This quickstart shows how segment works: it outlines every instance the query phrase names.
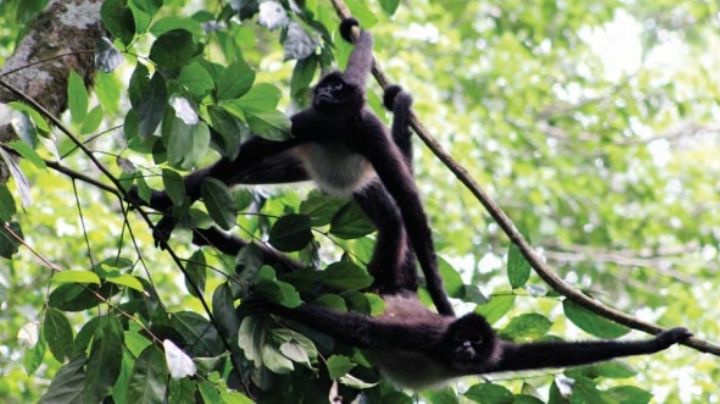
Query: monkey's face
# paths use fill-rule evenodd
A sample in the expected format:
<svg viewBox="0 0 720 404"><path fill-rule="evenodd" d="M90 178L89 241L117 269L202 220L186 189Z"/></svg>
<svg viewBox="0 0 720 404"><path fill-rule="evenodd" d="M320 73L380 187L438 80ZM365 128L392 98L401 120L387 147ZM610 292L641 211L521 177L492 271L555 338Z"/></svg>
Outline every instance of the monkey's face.
<svg viewBox="0 0 720 404"><path fill-rule="evenodd" d="M320 112L328 114L345 114L358 111L362 106L362 93L358 90L357 86L347 83L339 72L333 72L323 78L314 89L313 94L313 107Z"/></svg>
<svg viewBox="0 0 720 404"><path fill-rule="evenodd" d="M446 342L449 346L453 365L460 370L466 370L481 367L491 356L495 348L496 343L496 338L494 333L489 325L482 316L471 313L457 320L449 327Z"/></svg>

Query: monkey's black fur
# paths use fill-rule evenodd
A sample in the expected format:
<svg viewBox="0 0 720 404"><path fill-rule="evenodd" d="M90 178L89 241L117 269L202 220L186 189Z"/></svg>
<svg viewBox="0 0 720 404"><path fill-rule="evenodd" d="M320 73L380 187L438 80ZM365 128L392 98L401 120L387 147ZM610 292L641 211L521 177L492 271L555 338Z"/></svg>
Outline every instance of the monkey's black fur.
<svg viewBox="0 0 720 404"><path fill-rule="evenodd" d="M414 266L413 249L425 276L427 288L439 313L453 316L453 309L445 293L438 271L430 229L409 166L411 153L407 123L411 98L397 88L389 92L395 114L392 139L378 118L365 105L365 85L372 66L372 38L369 32L362 30L344 72L333 72L323 77L313 90L312 106L291 117L293 139L276 143L255 136L242 144L235 160L222 159L212 166L199 170L185 178L186 194L193 201L199 198L202 181L208 177L215 177L229 184L254 184L285 183L313 179L320 188L331 193L352 196L378 229L376 247L368 269L376 280L376 290L382 293L392 293L390 286L413 290L418 286L416 273L399 269ZM157 239L167 239L176 222L168 216L158 224ZM167 211L171 205L166 194L154 194L151 206ZM354 19L346 19L341 22L340 31L346 40L351 40L351 29L358 24ZM390 281L381 278L400 275L404 278Z"/></svg>
<svg viewBox="0 0 720 404"><path fill-rule="evenodd" d="M691 334L686 328L674 328L659 334L654 339L639 341L543 342L519 344L501 340L481 315L471 313L459 318L439 315L426 309L412 294L384 295L387 310L381 317L373 317L352 313L341 313L319 306L307 304L291 309L275 305L269 305L270 311L284 317L295 320L321 331L345 343L366 349L369 356L384 374L403 386L414 388L421 388L435 385L456 377L498 372L573 366L580 365L626 356L655 353L690 338Z"/></svg>

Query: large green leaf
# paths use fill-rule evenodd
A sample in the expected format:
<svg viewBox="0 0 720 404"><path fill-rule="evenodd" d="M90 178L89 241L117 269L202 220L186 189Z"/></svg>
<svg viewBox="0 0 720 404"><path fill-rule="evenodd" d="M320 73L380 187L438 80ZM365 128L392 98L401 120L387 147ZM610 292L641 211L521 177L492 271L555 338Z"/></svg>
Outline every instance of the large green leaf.
<svg viewBox="0 0 720 404"><path fill-rule="evenodd" d="M235 224L236 217L237 213L235 204L233 199L224 183L214 178L206 178L201 185L201 195L209 214L216 223L223 229L228 230L232 228Z"/></svg>
<svg viewBox="0 0 720 404"><path fill-rule="evenodd" d="M375 231L375 227L355 202L349 202L341 209L336 213L331 222L330 232L336 236L345 239L352 239L359 238Z"/></svg>
<svg viewBox="0 0 720 404"><path fill-rule="evenodd" d="M88 94L82 78L73 69L68 76L67 97L68 95L68 106L71 112L73 122L77 123L81 123L84 119L87 113L88 103Z"/></svg>
<svg viewBox="0 0 720 404"><path fill-rule="evenodd" d="M612 339L617 338L628 333L631 330L622 325L618 324L598 315L583 307L578 305L565 298L563 305L564 312L568 319L581 329L591 334L601 338L608 338Z"/></svg>
<svg viewBox="0 0 720 404"><path fill-rule="evenodd" d="M123 327L119 319L112 315L106 315L102 319L96 330L92 344L86 370L86 377L83 397L86 402L100 402L110 390L120 373L123 345Z"/></svg>
<svg viewBox="0 0 720 404"><path fill-rule="evenodd" d="M544 316L536 313L526 313L516 317L514 317L506 327L500 331L501 335L513 340L522 339L536 339L545 335L549 330L552 325L552 322Z"/></svg>
<svg viewBox="0 0 720 404"><path fill-rule="evenodd" d="M513 242L510 246L508 254L507 267L507 272L510 284L513 289L519 288L525 285L529 278L531 267L522 254L517 246Z"/></svg>
<svg viewBox="0 0 720 404"><path fill-rule="evenodd" d="M189 293L194 296L199 298L203 298L203 296L198 294L197 290L191 285L194 284L203 294L205 288L207 273L207 266L204 254L201 250L196 250L187 262L185 269L187 276L185 280L186 287Z"/></svg>
<svg viewBox="0 0 720 404"><path fill-rule="evenodd" d="M313 238L311 229L310 220L306 215L294 214L290 214L282 217L276 221L270 231L269 238L269 242L276 248L281 251L296 251L305 247Z"/></svg>
<svg viewBox="0 0 720 404"><path fill-rule="evenodd" d="M189 63L202 49L199 45L194 42L192 33L184 29L176 29L164 33L156 39L151 48L150 53L150 59L162 67L169 68L179 68Z"/></svg>
<svg viewBox="0 0 720 404"><path fill-rule="evenodd" d="M87 359L83 353L74 358L60 369L55 376L46 392L40 400L40 404L54 404L82 402L82 395L85 384L85 373L83 368Z"/></svg>
<svg viewBox="0 0 720 404"><path fill-rule="evenodd" d="M71 355L73 344L73 331L68 320L62 312L53 308L48 308L45 317L43 327L43 335L53 355L58 361L62 362Z"/></svg>
<svg viewBox="0 0 720 404"><path fill-rule="evenodd" d="M133 39L136 29L135 21L132 13L130 9L127 5L127 0L105 0L101 7L101 17L105 26L114 36L118 38L127 46Z"/></svg>
<svg viewBox="0 0 720 404"><path fill-rule="evenodd" d="M135 363L129 382L128 400L132 403L164 403L168 380L168 370L163 352L156 345L150 345L140 354Z"/></svg>
<svg viewBox="0 0 720 404"><path fill-rule="evenodd" d="M246 93L251 87L255 79L255 73L249 65L242 59L233 63L223 70L217 82L217 96L219 100L228 100L240 97Z"/></svg>

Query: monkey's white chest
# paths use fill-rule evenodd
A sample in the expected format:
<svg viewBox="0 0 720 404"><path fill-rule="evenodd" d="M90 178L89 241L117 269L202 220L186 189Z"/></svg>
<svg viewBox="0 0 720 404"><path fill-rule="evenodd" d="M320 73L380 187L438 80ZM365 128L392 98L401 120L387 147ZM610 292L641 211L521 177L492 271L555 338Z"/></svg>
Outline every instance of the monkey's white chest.
<svg viewBox="0 0 720 404"><path fill-rule="evenodd" d="M300 156L309 175L315 182L320 189L332 194L342 196L349 196L355 191L364 187L375 177L375 173L369 161L363 156L353 151L339 141L335 143L308 143L303 145L300 150Z"/></svg>

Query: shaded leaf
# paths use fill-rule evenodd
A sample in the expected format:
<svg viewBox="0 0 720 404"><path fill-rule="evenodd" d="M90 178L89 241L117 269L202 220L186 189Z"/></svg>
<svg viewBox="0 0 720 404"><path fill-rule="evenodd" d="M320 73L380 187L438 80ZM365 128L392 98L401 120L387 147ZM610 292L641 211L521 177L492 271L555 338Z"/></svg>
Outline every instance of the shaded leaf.
<svg viewBox="0 0 720 404"><path fill-rule="evenodd" d="M628 333L630 329L622 325L615 323L596 314L587 309L576 304L567 299L563 300L564 313L570 321L584 331L601 338L612 339L617 338Z"/></svg>
<svg viewBox="0 0 720 404"><path fill-rule="evenodd" d="M298 214L290 214L282 217L275 222L269 233L269 241L271 245L279 250L288 252L300 250L306 246L313 238L310 224L310 220L307 216Z"/></svg>
<svg viewBox="0 0 720 404"><path fill-rule="evenodd" d="M43 325L43 335L54 357L61 363L70 356L73 344L73 331L68 320L62 312L53 308L48 308L45 317Z"/></svg>
<svg viewBox="0 0 720 404"><path fill-rule="evenodd" d="M235 205L227 187L223 182L213 178L205 178L201 186L201 195L209 214L218 225L225 230L231 229L235 224L235 220L237 213Z"/></svg>
<svg viewBox="0 0 720 404"><path fill-rule="evenodd" d="M167 388L168 372L163 353L156 345L150 345L142 352L135 362L128 384L128 402L133 403L164 403Z"/></svg>

